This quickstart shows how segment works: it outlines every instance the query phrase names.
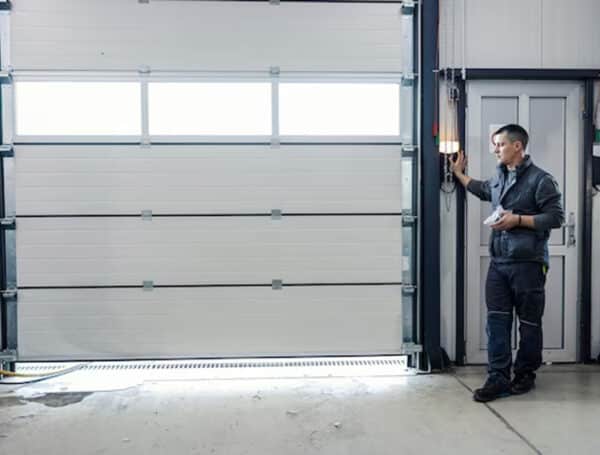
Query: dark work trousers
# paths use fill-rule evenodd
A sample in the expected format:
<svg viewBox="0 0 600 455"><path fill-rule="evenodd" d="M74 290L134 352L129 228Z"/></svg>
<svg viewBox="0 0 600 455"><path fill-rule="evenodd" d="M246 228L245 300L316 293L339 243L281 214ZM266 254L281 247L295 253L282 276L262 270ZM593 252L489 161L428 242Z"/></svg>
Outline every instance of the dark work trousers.
<svg viewBox="0 0 600 455"><path fill-rule="evenodd" d="M486 293L488 349L488 373L502 380L510 380L512 360L512 344L511 339L514 309L519 319L519 328L520 342L514 366L514 374L532 373L539 368L542 362L543 337L542 330L542 319L545 303L544 287L546 279L545 267L542 263L532 262L499 263L492 260L489 266L486 283Z"/></svg>

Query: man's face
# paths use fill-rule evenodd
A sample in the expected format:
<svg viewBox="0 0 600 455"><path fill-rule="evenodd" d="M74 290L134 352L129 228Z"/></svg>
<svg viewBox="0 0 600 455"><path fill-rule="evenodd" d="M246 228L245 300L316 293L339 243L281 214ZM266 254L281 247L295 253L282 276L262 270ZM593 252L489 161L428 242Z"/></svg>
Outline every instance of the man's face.
<svg viewBox="0 0 600 455"><path fill-rule="evenodd" d="M497 159L499 164L509 165L513 165L519 162L522 157L522 145L520 141L511 142L506 133L501 133L493 136L494 153Z"/></svg>

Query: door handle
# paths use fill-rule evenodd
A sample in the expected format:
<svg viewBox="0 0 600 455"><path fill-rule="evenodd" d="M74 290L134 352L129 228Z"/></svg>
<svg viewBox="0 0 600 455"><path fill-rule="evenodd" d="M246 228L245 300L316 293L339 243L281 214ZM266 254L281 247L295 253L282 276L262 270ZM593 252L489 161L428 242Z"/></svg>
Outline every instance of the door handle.
<svg viewBox="0 0 600 455"><path fill-rule="evenodd" d="M576 243L576 237L575 233L576 225L575 216L574 212L570 212L569 214L567 226L567 246L574 246Z"/></svg>

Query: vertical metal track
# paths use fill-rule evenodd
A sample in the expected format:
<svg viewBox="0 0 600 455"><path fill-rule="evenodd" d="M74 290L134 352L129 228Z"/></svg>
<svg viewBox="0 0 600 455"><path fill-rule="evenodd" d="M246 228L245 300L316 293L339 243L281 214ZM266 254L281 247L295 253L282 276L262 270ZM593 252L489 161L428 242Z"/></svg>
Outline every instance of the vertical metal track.
<svg viewBox="0 0 600 455"><path fill-rule="evenodd" d="M591 362L592 304L592 258L590 253L592 249L592 225L593 221L592 212L593 196L592 173L593 144L594 136L593 116L594 106L594 79L586 79L584 84L584 129L583 152L584 156L583 163L583 182L584 188L583 211L583 244L581 250L582 254L581 315L580 360L584 362Z"/></svg>
<svg viewBox="0 0 600 455"><path fill-rule="evenodd" d="M442 365L440 330L440 276L439 272L440 258L440 171L439 156L434 138L436 82L434 72L437 68L437 51L439 8L438 1L422 2L422 37L421 100L422 109L421 114L422 199L421 222L422 244L421 253L422 261L420 271L423 283L426 277L427 286L422 286L421 300L423 311L422 325L425 354L432 370L440 369ZM426 366L428 362L423 362L422 367Z"/></svg>
<svg viewBox="0 0 600 455"><path fill-rule="evenodd" d="M0 365L14 371L14 358L11 359L12 353L16 353L17 343L16 322L16 294L2 292L0 296L0 325L1 329L0 346ZM0 290L5 291L11 286L16 287L14 270L10 271L8 267L16 265L9 260L9 256L14 259L14 249L10 251L8 249L6 225L4 223L0 231ZM14 204L8 202L9 198L15 195L8 195L6 183L10 173L14 173L14 165L7 169L5 160L14 158L2 156L0 160L0 219L5 219L7 215L14 216ZM0 68L4 71L8 66L9 62L8 27L8 21L7 17L2 17L0 35ZM4 77L0 85L0 140L3 146L5 142L5 132L4 103L2 87L2 83L10 83L10 77ZM7 3L2 10L10 10L10 3ZM14 240L13 234L10 241ZM7 11L2 14L9 14Z"/></svg>
<svg viewBox="0 0 600 455"><path fill-rule="evenodd" d="M464 365L465 359L465 277L465 205L466 193L463 186L457 183L456 188L456 214L457 220L456 243L456 330L455 363L460 366ZM466 150L466 81L458 77L456 81L459 92L459 96L457 112L458 121L459 149Z"/></svg>
<svg viewBox="0 0 600 455"><path fill-rule="evenodd" d="M402 65L402 80L400 86L400 132L402 144L402 203L402 258L403 262L402 271L402 279L403 287L401 303L402 307L403 323L402 332L403 338L402 342L405 347L417 343L416 326L415 322L417 310L416 306L418 289L415 271L416 257L416 247L415 243L418 221L415 198L416 167L417 148L415 144L415 101L416 95L415 90L416 84L414 48L418 38L416 34L418 23L416 6L406 4L401 7L403 60ZM411 357L411 364L413 367L417 360ZM415 356L413 351L410 356Z"/></svg>

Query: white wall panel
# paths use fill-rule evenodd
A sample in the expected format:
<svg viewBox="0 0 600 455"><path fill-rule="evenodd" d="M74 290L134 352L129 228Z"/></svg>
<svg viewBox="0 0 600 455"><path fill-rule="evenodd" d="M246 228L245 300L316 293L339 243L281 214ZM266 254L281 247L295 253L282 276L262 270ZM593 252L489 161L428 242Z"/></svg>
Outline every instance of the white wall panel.
<svg viewBox="0 0 600 455"><path fill-rule="evenodd" d="M443 67L453 61L462 67L463 43L463 35L466 40L465 62L467 68L539 68L542 63L541 41L542 37L542 0L440 0L440 29L441 33L440 52L440 60ZM463 6L467 14L463 17ZM452 13L452 8L456 8L456 13ZM456 48L452 51L452 43Z"/></svg>
<svg viewBox="0 0 600 455"><path fill-rule="evenodd" d="M571 0L567 2L560 0L544 0L543 5L543 68L600 68L600 29L599 25L600 15L600 0Z"/></svg>
<svg viewBox="0 0 600 455"><path fill-rule="evenodd" d="M200 357L227 357L272 355L391 354L400 352L402 343L401 286L353 286L349 292L348 287L328 286L319 288L299 287L275 291L268 288L155 289L151 291L132 289L25 290L19 292L19 357L23 360Z"/></svg>
<svg viewBox="0 0 600 455"><path fill-rule="evenodd" d="M150 149L133 146L44 146L16 146L17 210L19 215L62 214L136 214L144 210L165 214L214 213L266 213L278 208L286 212L334 213L345 212L399 212L401 208L401 152L399 146L295 146L272 149L267 146L154 146Z"/></svg>
<svg viewBox="0 0 600 455"><path fill-rule="evenodd" d="M600 2L596 0L440 0L440 63L442 67L451 66L473 68L550 68L558 69L581 68L596 68L600 66L600 29L597 24L600 16Z"/></svg>
<svg viewBox="0 0 600 455"><path fill-rule="evenodd" d="M153 280L156 285L235 283L271 283L272 279L301 283L328 282L399 282L401 278L401 216L285 217L275 221L268 217L245 217L233 220L229 217L205 218L173 217L145 220L141 218L19 218L17 235L17 265L19 286L59 286L140 285L145 280Z"/></svg>
<svg viewBox="0 0 600 455"><path fill-rule="evenodd" d="M16 70L38 69L135 70L142 65L148 65L154 70L166 69L189 70L267 70L271 66L279 66L283 70L346 71L401 71L401 40L399 4L344 4L286 3L271 5L267 2L225 2L151 1L145 4L132 0L19 0L12 5L12 62Z"/></svg>

